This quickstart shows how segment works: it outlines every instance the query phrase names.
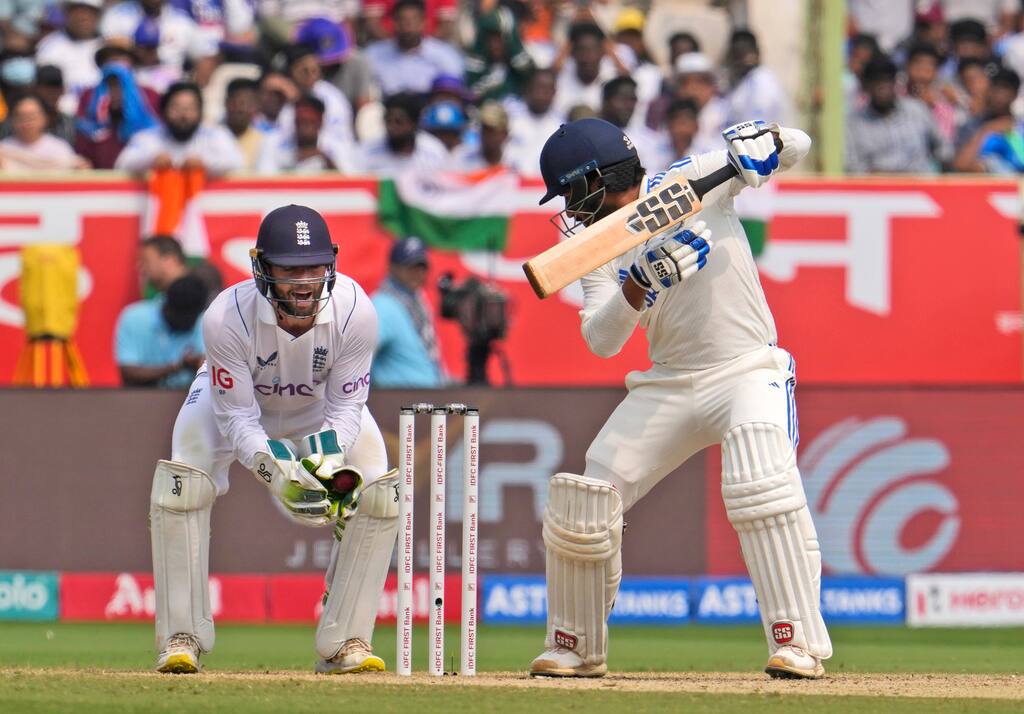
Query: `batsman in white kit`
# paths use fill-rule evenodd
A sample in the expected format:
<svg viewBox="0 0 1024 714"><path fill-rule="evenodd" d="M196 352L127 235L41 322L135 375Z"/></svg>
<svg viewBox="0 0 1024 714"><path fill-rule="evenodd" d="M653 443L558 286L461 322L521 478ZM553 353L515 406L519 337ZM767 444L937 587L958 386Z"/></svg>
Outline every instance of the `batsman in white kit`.
<svg viewBox="0 0 1024 714"><path fill-rule="evenodd" d="M323 217L309 207L290 205L271 211L262 221L252 256L253 278L222 291L209 307L202 322L208 360L197 376L174 424L171 459L157 462L151 494L150 521L156 600L157 669L162 672L193 673L201 670L200 655L215 646L208 582L210 515L214 500L228 491L228 468L236 459L270 490L290 517L308 526L333 526L336 540L326 575L327 596L316 633L317 673L382 672L385 663L371 651L374 621L398 531L397 471L388 471L384 440L367 407L370 365L378 334L376 311L357 282L335 271L336 252Z"/></svg>
<svg viewBox="0 0 1024 714"><path fill-rule="evenodd" d="M702 448L722 444L722 495L728 517L738 534L743 556L755 589L770 654L764 671L776 678L821 678L833 648L820 612L820 549L796 463L795 361L777 345L776 330L747 240L732 203L743 188L757 189L779 171L793 167L808 151L811 139L802 131L751 120L724 131L726 149L681 159L662 173L646 174L630 139L613 125L598 119L583 119L560 127L545 144L539 163L548 190L541 203L562 195L567 205L555 218L564 234L592 223L680 176L697 180L732 164L736 175L704 195L701 212L677 228L670 229L583 277L582 334L591 352L605 358L617 354L638 325L646 330L652 367L626 375L627 396L613 412L587 451L584 475L561 473L552 476L543 525L546 559L548 622L544 652L531 663L533 676L599 677L607 673L608 620L621 579L623 515L664 477Z"/></svg>

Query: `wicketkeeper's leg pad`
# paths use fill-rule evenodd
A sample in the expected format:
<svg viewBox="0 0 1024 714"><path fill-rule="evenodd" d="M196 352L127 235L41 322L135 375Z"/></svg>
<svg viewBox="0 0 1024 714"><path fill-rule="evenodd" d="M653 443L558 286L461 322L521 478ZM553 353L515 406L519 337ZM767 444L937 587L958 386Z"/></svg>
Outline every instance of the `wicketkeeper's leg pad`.
<svg viewBox="0 0 1024 714"><path fill-rule="evenodd" d="M371 642L380 599L396 542L399 512L397 471L393 471L374 481L363 490L357 511L347 523L327 577L328 596L316 632L316 647L319 655L326 659L334 657L348 639L358 638Z"/></svg>
<svg viewBox="0 0 1024 714"><path fill-rule="evenodd" d="M178 633L195 635L203 651L211 651L214 645L214 625L211 612L208 576L210 525L210 516L217 489L208 473L190 465L173 461L159 460L155 469L150 504L150 524L156 604L156 642L158 650L164 650L168 637Z"/></svg>
<svg viewBox="0 0 1024 714"><path fill-rule="evenodd" d="M796 463L795 449L782 427L771 423L747 423L735 427L726 433L722 446L723 468L722 491L727 515L738 534L744 559L756 592L770 653L785 645L796 646L823 660L832 654L831 642L820 612L821 557L819 544Z"/></svg>
<svg viewBox="0 0 1024 714"><path fill-rule="evenodd" d="M566 473L558 473L550 481L549 498L543 521L543 536L546 547L546 569L548 600L548 628L546 646L550 648L561 646L574 651L589 664L603 664L607 656L607 622L622 576L621 546L623 517L622 501L618 492L607 482Z"/></svg>

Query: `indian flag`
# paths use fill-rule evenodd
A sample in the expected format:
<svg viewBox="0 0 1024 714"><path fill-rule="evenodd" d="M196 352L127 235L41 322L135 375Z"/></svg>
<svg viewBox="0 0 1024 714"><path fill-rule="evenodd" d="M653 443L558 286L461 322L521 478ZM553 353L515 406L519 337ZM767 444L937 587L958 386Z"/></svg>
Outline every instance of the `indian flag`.
<svg viewBox="0 0 1024 714"><path fill-rule="evenodd" d="M467 174L408 172L394 179L383 180L379 185L378 200L378 219L384 227L398 237L417 236L434 247L456 251L486 250L501 251L506 245L509 221L519 187L518 175L500 168Z"/></svg>

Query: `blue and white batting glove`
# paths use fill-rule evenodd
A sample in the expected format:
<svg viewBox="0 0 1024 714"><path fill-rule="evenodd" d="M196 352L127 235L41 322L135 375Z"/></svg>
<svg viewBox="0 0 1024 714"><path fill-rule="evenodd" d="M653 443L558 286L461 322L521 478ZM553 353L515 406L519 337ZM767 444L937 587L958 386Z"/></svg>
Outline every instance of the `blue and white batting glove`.
<svg viewBox="0 0 1024 714"><path fill-rule="evenodd" d="M659 292L678 284L693 275L706 265L708 255L712 248L711 233L704 221L699 221L693 227L674 234L656 237L649 242L630 268L630 275L636 283L647 291Z"/></svg>
<svg viewBox="0 0 1024 714"><path fill-rule="evenodd" d="M766 183L779 167L779 157L772 129L778 126L759 120L740 123L728 128L723 133L729 152L728 160L738 169L739 175L748 186L756 188Z"/></svg>

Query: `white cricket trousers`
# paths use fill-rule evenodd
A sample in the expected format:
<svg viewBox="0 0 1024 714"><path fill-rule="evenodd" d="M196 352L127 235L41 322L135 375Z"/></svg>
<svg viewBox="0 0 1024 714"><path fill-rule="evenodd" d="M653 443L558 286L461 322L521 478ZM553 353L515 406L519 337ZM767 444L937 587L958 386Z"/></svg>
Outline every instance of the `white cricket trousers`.
<svg viewBox="0 0 1024 714"><path fill-rule="evenodd" d="M773 423L784 429L795 447L799 440L794 396L796 367L789 353L778 347L766 346L720 365L701 371L684 372L657 365L645 371L633 371L625 377L628 394L610 416L588 450L584 476L611 482L618 488L626 512L663 478L700 450L721 442L730 428L750 422Z"/></svg>

